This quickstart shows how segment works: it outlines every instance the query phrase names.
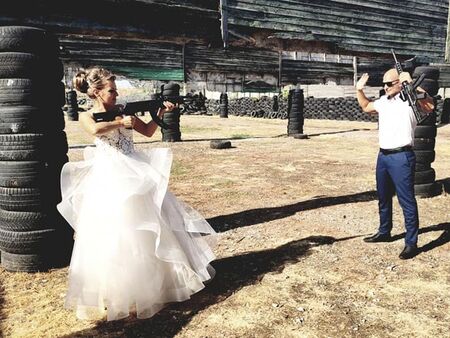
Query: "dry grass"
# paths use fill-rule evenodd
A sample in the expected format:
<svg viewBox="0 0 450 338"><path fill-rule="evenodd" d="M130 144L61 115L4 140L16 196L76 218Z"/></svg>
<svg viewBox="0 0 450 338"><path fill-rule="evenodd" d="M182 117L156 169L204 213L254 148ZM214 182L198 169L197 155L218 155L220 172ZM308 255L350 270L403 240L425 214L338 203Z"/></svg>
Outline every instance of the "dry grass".
<svg viewBox="0 0 450 338"><path fill-rule="evenodd" d="M223 120L218 117L182 116L182 142L162 144L159 132L153 139L135 138L139 148L164 146L172 148L174 155L170 188L177 196L200 211L220 234L217 259L213 264L217 271L215 279L202 291L183 303L171 304L149 320L128 319L110 323L103 321L94 322L77 320L72 312L63 309L67 268L32 274L6 272L0 268L1 287L1 329L5 337L300 337L449 337L450 307L450 246L447 239L440 237L444 229L450 229L450 196L446 194L418 200L421 223L419 245L423 251L411 261L400 261L398 255L402 248L404 231L401 211L396 200L394 206L394 242L381 244L365 244L361 237L376 231L378 219L374 174L377 140L376 124L361 122L306 120L305 131L311 138L302 140L285 137L286 121L232 117ZM450 127L438 128L435 167L438 180L450 177ZM77 122L68 122L66 129L70 144L90 143L91 139L79 129ZM232 139L233 149L215 150L209 147L209 139ZM82 148L71 148L69 155L71 161L81 160Z"/></svg>

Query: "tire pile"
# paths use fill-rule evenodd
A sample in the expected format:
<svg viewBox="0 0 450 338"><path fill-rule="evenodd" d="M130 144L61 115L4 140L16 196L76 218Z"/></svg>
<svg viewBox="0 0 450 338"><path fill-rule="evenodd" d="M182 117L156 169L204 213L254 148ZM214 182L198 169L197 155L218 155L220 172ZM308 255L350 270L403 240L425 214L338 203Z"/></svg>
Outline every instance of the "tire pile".
<svg viewBox="0 0 450 338"><path fill-rule="evenodd" d="M442 99L441 95L436 97L437 105L436 109L437 119L437 124L446 124L450 123L450 98L448 98Z"/></svg>
<svg viewBox="0 0 450 338"><path fill-rule="evenodd" d="M416 196L425 198L435 196L442 193L442 183L435 181L436 176L435 171L431 166L435 159L435 146L437 131L437 110L439 106L436 95L437 95L439 87L438 81L439 77L439 68L427 66L420 66L415 68L412 74L414 80L422 74L425 74L425 78L420 85L428 94L434 98L435 102L435 111L424 121L416 127L414 138L414 150L416 157L416 161L414 187Z"/></svg>
<svg viewBox="0 0 450 338"><path fill-rule="evenodd" d="M355 121L377 122L379 117L375 114L369 114L362 112L356 98L350 97L322 98L307 97L305 101L305 106L304 117L310 119L344 120Z"/></svg>
<svg viewBox="0 0 450 338"><path fill-rule="evenodd" d="M167 124L170 128L161 128L162 137L162 141L169 142L176 142L181 141L180 120L180 108L175 108L170 112L164 113L162 121ZM166 96L178 97L180 90L180 86L175 83L170 83L161 86L161 95Z"/></svg>
<svg viewBox="0 0 450 338"><path fill-rule="evenodd" d="M228 118L228 112L229 114L228 107L228 97L227 93L221 93L219 103L219 116L222 118Z"/></svg>
<svg viewBox="0 0 450 338"><path fill-rule="evenodd" d="M60 188L60 174L62 166L68 161L68 147L66 135L64 131L65 123L62 107L65 103L65 89L62 80L64 71L62 62L59 58L59 45L57 37L42 29L22 26L1 26L0 31L0 240L1 264L7 271L20 271L33 272L68 265L73 244L73 233L70 227L56 210L56 205L61 201Z"/></svg>
<svg viewBox="0 0 450 338"><path fill-rule="evenodd" d="M181 112L181 114L191 115L192 114L204 115L207 114L207 109L205 104L206 100L207 99L203 96L204 95L200 93L198 94L191 95L189 96L187 95L183 103L183 108Z"/></svg>
<svg viewBox="0 0 450 338"><path fill-rule="evenodd" d="M362 112L356 99L351 97L329 98L320 98L308 97L305 100L304 113L304 118L311 119L345 120L354 121L378 122L378 116L369 114ZM272 118L287 119L288 100L282 97L277 99L278 105L278 110L273 109L273 102L267 97L261 97L260 99L248 98L242 98L230 100L228 104L229 110L232 115L239 116L247 116L259 118ZM450 98L443 99L439 95L435 96L436 106L435 112L436 114L436 125L450 123ZM207 99L205 105L207 111L206 115L215 115L219 114L219 100Z"/></svg>
<svg viewBox="0 0 450 338"><path fill-rule="evenodd" d="M205 101L205 105L207 112L208 115L218 115L219 113L219 100L213 99L206 99Z"/></svg>
<svg viewBox="0 0 450 338"><path fill-rule="evenodd" d="M288 100L288 116L287 135L289 136L299 134L303 134L304 117L303 113L304 109L304 97L302 89L293 89L289 91Z"/></svg>
<svg viewBox="0 0 450 338"><path fill-rule="evenodd" d="M274 118L287 119L287 100L280 100L277 95L272 98L264 96L259 99L247 97L230 100L228 103L228 110L231 115L240 116L247 116L261 118ZM220 104L218 100L208 99L205 103L208 115L215 115L220 114Z"/></svg>
<svg viewBox="0 0 450 338"><path fill-rule="evenodd" d="M325 98L319 98L307 97L304 101L304 106L303 117L309 119L347 120L352 121L378 122L378 115L372 115L362 112L356 99L351 97ZM276 98L278 110L274 109L274 99L264 96L258 99L248 98L241 98L230 100L228 106L231 114L238 116L248 116L260 118L271 118L286 119L288 116L288 99L281 97ZM206 104L208 113L212 115L218 114L220 108L217 100L207 100Z"/></svg>

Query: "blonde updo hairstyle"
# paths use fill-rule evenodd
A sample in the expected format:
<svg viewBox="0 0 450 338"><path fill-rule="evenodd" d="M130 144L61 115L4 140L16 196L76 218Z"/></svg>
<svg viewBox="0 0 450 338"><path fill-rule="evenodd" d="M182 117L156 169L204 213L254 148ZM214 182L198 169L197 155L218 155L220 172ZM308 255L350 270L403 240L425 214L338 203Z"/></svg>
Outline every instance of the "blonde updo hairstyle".
<svg viewBox="0 0 450 338"><path fill-rule="evenodd" d="M80 71L74 76L73 80L73 84L74 88L82 93L86 93L90 99L95 99L94 90L101 90L107 85L108 81L114 81L117 77L109 71L103 68L98 67L94 67L89 69Z"/></svg>

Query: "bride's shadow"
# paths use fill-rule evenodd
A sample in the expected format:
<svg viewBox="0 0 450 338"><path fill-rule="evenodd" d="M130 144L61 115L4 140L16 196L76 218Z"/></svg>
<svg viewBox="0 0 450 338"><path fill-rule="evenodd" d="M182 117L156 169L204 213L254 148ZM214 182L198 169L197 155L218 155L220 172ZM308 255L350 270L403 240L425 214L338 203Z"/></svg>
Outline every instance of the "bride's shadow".
<svg viewBox="0 0 450 338"><path fill-rule="evenodd" d="M293 264L312 253L311 248L326 245L330 245L336 242L348 240L361 236L354 236L336 239L330 236L311 236L300 240L293 241L275 248L219 259L211 263L216 270L216 277L201 291L185 302L169 304L167 307L151 318L146 320L140 320L133 317L122 320L109 322L101 321L93 328L75 333L63 337L172 337L182 330L191 320L195 315L210 306L221 302L243 287L257 283L268 273L281 273L286 265Z"/></svg>

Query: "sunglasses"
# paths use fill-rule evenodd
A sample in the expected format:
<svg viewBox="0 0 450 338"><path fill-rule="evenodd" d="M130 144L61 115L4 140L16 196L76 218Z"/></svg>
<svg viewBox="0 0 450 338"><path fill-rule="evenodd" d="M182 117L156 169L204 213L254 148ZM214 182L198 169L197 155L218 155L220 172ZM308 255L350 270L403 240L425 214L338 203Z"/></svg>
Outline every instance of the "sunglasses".
<svg viewBox="0 0 450 338"><path fill-rule="evenodd" d="M393 80L395 81L383 82L383 84L384 86L391 87L396 84L399 80Z"/></svg>

